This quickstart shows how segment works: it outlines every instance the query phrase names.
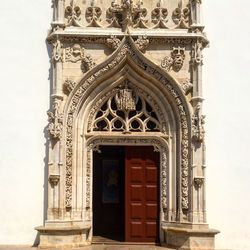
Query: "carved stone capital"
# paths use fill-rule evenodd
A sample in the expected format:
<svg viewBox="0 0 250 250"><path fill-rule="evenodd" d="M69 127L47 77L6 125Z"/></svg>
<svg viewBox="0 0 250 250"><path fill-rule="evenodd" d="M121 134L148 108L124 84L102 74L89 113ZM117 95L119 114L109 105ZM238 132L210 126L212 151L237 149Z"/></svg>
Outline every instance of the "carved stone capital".
<svg viewBox="0 0 250 250"><path fill-rule="evenodd" d="M204 177L194 177L194 185L196 189L199 189L203 186L205 179Z"/></svg>
<svg viewBox="0 0 250 250"><path fill-rule="evenodd" d="M60 180L60 175L56 174L51 174L49 177L49 181L52 187L53 187L57 186Z"/></svg>

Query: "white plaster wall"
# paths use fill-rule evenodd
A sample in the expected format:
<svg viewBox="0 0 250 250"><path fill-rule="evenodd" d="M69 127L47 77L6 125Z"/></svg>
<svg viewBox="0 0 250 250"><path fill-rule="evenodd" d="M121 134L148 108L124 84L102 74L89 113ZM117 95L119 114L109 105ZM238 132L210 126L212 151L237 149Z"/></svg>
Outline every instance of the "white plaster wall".
<svg viewBox="0 0 250 250"><path fill-rule="evenodd" d="M208 190L207 194L208 210L208 219L211 227L221 230L221 234L217 235L217 247L220 249L250 249L250 165L249 161L250 151L249 143L250 139L250 83L249 79L250 67L250 32L249 28L250 18L249 12L250 4L248 0L235 1L221 0L203 0L204 17L206 24L206 30L211 43L209 49L205 52L204 79L205 110L207 117L206 133L207 149L207 179Z"/></svg>
<svg viewBox="0 0 250 250"><path fill-rule="evenodd" d="M44 128L47 123L47 117L46 112L49 106L49 83L48 79L49 69L49 62L45 40L50 21L51 13L51 1L38 0L34 1L26 0L19 0L17 1L1 1L0 6L1 11L0 18L1 29L0 34L0 89L1 93L0 102L0 218L0 244L33 244L36 237L35 226L42 225L43 221L43 187L44 175L45 139L43 133Z"/></svg>
<svg viewBox="0 0 250 250"><path fill-rule="evenodd" d="M46 112L49 106L49 62L45 40L51 17L50 0L19 0L17 1L2 1L0 20L1 25L0 42L1 59L0 76L1 95L0 104L0 239L0 244L33 244L36 237L35 227L43 224L43 193L45 142L43 131L47 123ZM218 249L250 249L250 167L248 162L250 134L250 116L249 105L250 81L248 80L250 64L250 34L249 29L250 17L248 13L250 5L248 0L235 1L221 0L204 0L203 5L206 28L211 44L209 49L205 53L204 94L206 98L205 107L205 112L207 116L207 181L208 219L211 227L222 230L216 241Z"/></svg>

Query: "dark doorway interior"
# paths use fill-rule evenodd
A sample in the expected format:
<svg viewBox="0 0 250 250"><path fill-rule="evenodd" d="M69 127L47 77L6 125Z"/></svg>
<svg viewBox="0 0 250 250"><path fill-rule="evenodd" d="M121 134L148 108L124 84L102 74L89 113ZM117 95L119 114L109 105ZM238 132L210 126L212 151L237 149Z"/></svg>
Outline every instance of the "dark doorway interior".
<svg viewBox="0 0 250 250"><path fill-rule="evenodd" d="M93 178L93 235L102 240L124 241L129 242L146 242L157 243L159 239L159 153L154 152L153 147L100 146L100 153L94 151Z"/></svg>

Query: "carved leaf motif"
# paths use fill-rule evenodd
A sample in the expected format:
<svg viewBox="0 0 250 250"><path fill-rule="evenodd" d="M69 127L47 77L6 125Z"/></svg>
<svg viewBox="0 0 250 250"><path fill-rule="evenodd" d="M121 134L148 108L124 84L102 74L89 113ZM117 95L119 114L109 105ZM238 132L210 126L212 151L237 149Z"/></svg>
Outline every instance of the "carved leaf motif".
<svg viewBox="0 0 250 250"><path fill-rule="evenodd" d="M175 24L177 25L176 28L182 28L184 29L189 28L189 25L190 11L188 7L183 8L183 0L180 0L177 8L173 11L172 18Z"/></svg>
<svg viewBox="0 0 250 250"><path fill-rule="evenodd" d="M81 24L79 22L81 19L81 9L80 7L76 5L74 0L71 0L70 5L65 8L65 13L67 20L68 18L68 22L67 26L74 26L81 27Z"/></svg>
<svg viewBox="0 0 250 250"><path fill-rule="evenodd" d="M153 10L151 14L152 20L152 22L156 25L152 28L168 28L166 24L168 22L167 15L168 17L168 12L167 8L163 8L162 6L162 2L160 0L157 4L157 7Z"/></svg>
<svg viewBox="0 0 250 250"><path fill-rule="evenodd" d="M86 14L85 14L87 22L90 23L89 26L90 27L101 27L101 23L100 25L101 19L102 11L100 7L96 6L95 7L95 3L93 0L91 3L91 6L86 9Z"/></svg>

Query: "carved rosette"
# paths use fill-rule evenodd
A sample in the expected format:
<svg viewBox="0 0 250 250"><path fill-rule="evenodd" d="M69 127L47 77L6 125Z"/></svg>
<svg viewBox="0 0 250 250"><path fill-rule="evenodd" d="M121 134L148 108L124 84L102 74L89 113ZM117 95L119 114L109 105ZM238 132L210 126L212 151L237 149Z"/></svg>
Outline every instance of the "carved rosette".
<svg viewBox="0 0 250 250"><path fill-rule="evenodd" d="M183 103L181 98L178 93L174 88L169 80L156 69L149 65L143 62L142 58L139 58L136 52L131 45L129 41L123 45L123 46L119 52L114 60L104 67L100 69L88 78L86 80L78 89L75 93L73 98L70 104L69 109L67 116L67 125L66 148L66 207L70 208L72 205L72 145L73 117L78 105L81 98L85 92L94 82L106 72L110 70L120 63L124 58L127 55L131 56L133 61L140 67L153 77L159 80L160 83L164 85L172 96L175 101L179 114L181 125L181 159L182 157L181 166L181 193L182 203L181 205L184 212L189 208L188 196L189 196L188 182L189 176L189 149L188 144L189 135L187 114Z"/></svg>

